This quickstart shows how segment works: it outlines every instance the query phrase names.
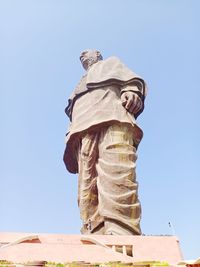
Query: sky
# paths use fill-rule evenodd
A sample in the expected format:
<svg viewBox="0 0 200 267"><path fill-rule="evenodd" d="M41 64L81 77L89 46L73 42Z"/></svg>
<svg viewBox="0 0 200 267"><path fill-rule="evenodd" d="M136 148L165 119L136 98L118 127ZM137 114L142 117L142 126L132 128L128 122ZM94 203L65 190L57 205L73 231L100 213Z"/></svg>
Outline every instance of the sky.
<svg viewBox="0 0 200 267"><path fill-rule="evenodd" d="M64 112L69 95L76 86L84 72L79 61L80 52L91 47L101 51L104 57L117 56L131 69L144 78L148 85L148 93L145 110L137 120L144 133L144 137L138 149L137 178L139 185L139 196L142 206L142 219L141 224L143 235L169 235L175 233L179 239L184 259L200 258L199 242L200 236L200 214L199 210L200 200L200 175L199 168L200 130L199 119L200 109L198 101L200 97L199 83L200 41L200 18L199 14L200 4L199 0L108 0L80 0L0 0L0 120L1 124L0 139L0 172L1 190L0 213L0 232L25 232L78 234L81 224L77 202L77 176L67 172L62 159L65 146L64 139L69 122Z"/></svg>

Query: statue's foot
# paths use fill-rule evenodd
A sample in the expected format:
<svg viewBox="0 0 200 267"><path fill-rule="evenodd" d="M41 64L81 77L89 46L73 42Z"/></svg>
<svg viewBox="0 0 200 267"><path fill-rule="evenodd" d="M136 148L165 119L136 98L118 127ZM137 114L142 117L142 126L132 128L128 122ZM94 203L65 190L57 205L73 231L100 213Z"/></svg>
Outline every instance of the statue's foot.
<svg viewBox="0 0 200 267"><path fill-rule="evenodd" d="M103 233L106 235L137 235L140 233L137 233L134 231L130 229L125 227L126 226L118 223L116 222L118 221L112 220L106 220L104 223L105 232Z"/></svg>
<svg viewBox="0 0 200 267"><path fill-rule="evenodd" d="M88 235L92 234L97 235L104 235L105 233L104 223L102 220L102 222L97 224L97 223L94 222L89 225L87 224L88 225L83 225L83 227L81 229L81 234Z"/></svg>

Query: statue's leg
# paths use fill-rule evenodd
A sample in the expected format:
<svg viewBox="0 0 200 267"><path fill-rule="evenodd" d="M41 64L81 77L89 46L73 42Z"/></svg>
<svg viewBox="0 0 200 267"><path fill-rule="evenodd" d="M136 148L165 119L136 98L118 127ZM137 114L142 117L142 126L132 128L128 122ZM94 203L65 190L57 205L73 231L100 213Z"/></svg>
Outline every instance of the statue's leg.
<svg viewBox="0 0 200 267"><path fill-rule="evenodd" d="M78 202L80 210L80 215L83 222L83 226L81 232L85 234L90 234L94 233L103 234L103 225L104 227L103 219L98 212L98 199L97 180L96 163L98 159L98 147L99 133L89 133L82 137L80 144L78 159L79 165L79 174L78 197Z"/></svg>
<svg viewBox="0 0 200 267"><path fill-rule="evenodd" d="M135 171L136 165L135 163L137 158L136 151L134 144L134 138L131 126L124 124L115 124L102 131L99 141L99 157L97 165L97 169L98 175L97 180L99 208L99 212L102 217L104 217L105 230L105 234L132 235L134 234L139 235L141 234L140 226L141 210L141 206L138 197L138 185L136 181L136 175Z"/></svg>

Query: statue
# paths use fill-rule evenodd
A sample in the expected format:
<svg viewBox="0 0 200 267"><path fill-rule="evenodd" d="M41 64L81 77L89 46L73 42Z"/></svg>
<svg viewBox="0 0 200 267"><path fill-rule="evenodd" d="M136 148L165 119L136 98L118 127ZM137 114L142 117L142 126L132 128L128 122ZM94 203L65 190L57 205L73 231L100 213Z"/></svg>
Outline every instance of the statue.
<svg viewBox="0 0 200 267"><path fill-rule="evenodd" d="M113 57L103 60L101 53L95 50L88 50L81 53L80 60L86 73L81 79L68 101L68 105L65 111L69 117L71 122L69 131L66 136L66 147L64 155L64 160L66 167L69 172L79 174L78 187L78 203L80 210L80 215L83 222L81 233L86 234L137 235L141 234L140 224L141 214L141 206L137 194L138 187L135 170L137 157L136 152L138 146L142 138L143 134L142 130L136 125L136 119L144 109L144 102L146 94L146 86L144 80L134 73L117 58Z"/></svg>

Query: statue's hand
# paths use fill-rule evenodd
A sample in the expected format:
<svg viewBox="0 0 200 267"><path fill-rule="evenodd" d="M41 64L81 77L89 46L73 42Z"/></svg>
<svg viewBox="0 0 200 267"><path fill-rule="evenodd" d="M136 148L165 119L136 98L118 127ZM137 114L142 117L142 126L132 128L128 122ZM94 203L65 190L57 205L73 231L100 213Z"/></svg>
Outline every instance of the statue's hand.
<svg viewBox="0 0 200 267"><path fill-rule="evenodd" d="M142 107L143 105L142 101L139 96L135 93L131 91L127 91L123 93L122 92L121 99L122 105L124 106L126 110L132 114L137 114Z"/></svg>

